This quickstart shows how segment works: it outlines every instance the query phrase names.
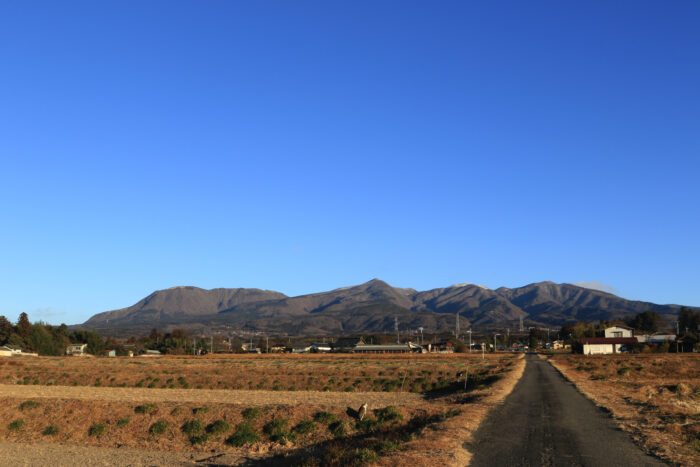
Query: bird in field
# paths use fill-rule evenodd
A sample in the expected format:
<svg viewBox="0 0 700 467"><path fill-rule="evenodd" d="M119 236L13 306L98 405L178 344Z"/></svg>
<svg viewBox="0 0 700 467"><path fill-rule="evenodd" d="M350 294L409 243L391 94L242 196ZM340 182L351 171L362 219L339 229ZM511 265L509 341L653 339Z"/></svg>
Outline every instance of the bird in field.
<svg viewBox="0 0 700 467"><path fill-rule="evenodd" d="M361 422L365 416L367 412L367 409L368 405L366 402L359 408L358 413L358 417Z"/></svg>

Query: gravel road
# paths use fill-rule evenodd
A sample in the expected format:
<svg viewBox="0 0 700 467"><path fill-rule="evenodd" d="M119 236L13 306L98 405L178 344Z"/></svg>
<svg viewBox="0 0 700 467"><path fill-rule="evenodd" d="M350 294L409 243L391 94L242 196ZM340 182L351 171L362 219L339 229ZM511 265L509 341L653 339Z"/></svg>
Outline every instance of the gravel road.
<svg viewBox="0 0 700 467"><path fill-rule="evenodd" d="M661 461L647 455L634 444L630 437L619 429L608 415L583 396L547 362L530 353L523 376L502 406L494 410L477 431L469 450L474 453L470 467L495 466L654 466L665 465Z"/></svg>
<svg viewBox="0 0 700 467"><path fill-rule="evenodd" d="M212 403L237 404L250 406L277 405L292 405L303 404L344 408L348 406L359 406L366 402L375 408L391 405L423 403L422 395L415 393L349 392L289 391L238 390L178 389L132 388L14 385L0 385L0 397L23 398L47 398L139 402Z"/></svg>

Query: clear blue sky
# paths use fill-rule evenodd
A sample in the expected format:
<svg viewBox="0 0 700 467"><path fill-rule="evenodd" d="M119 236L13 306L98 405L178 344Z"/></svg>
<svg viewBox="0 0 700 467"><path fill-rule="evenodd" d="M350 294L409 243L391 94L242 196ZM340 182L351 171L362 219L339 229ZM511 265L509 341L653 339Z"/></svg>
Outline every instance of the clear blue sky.
<svg viewBox="0 0 700 467"><path fill-rule="evenodd" d="M49 322L80 323L94 313L129 306L156 289L180 285L266 288L294 295L361 283L376 276L396 286L426 289L464 282L513 287L541 280L598 282L626 298L700 306L700 3L689 1L569 2L183 1L2 2L0 13L0 313L14 320L21 311Z"/></svg>

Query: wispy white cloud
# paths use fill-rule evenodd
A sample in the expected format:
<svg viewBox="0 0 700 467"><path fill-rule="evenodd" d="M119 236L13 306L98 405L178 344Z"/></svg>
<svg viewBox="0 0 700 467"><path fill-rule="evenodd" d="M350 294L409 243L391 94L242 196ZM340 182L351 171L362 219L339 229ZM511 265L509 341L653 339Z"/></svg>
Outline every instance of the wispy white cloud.
<svg viewBox="0 0 700 467"><path fill-rule="evenodd" d="M580 281L573 284L578 286L590 289L602 291L610 293L615 293L618 291L610 285L604 283L600 281Z"/></svg>

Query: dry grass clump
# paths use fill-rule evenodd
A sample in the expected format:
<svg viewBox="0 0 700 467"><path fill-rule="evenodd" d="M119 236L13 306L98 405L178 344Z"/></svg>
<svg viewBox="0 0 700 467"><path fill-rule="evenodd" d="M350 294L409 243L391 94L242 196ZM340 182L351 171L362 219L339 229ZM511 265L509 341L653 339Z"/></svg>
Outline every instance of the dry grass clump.
<svg viewBox="0 0 700 467"><path fill-rule="evenodd" d="M57 426L55 425L49 425L42 431L42 435L45 436L52 436L57 434L59 430Z"/></svg>
<svg viewBox="0 0 700 467"><path fill-rule="evenodd" d="M685 465L700 465L700 354L619 354L594 356L572 355L558 355L549 360L588 397L597 404L609 410L622 428L632 433L634 438L648 451L670 462Z"/></svg>
<svg viewBox="0 0 700 467"><path fill-rule="evenodd" d="M104 434L106 429L106 425L103 423L96 423L91 425L88 429L88 436L100 436Z"/></svg>
<svg viewBox="0 0 700 467"><path fill-rule="evenodd" d="M250 422L246 421L237 425L235 432L230 437L226 439L226 444L235 447L241 447L249 444L254 445L259 441L260 437Z"/></svg>
<svg viewBox="0 0 700 467"><path fill-rule="evenodd" d="M230 424L226 421L221 419L207 425L206 430L207 434L214 436L222 435L230 430Z"/></svg>
<svg viewBox="0 0 700 467"><path fill-rule="evenodd" d="M7 427L8 431L12 432L17 433L23 429L26 424L24 420L22 419L16 419L9 423Z"/></svg>
<svg viewBox="0 0 700 467"><path fill-rule="evenodd" d="M19 406L19 409L23 411L25 410L29 410L37 408L41 405L40 403L32 400L22 402Z"/></svg>

